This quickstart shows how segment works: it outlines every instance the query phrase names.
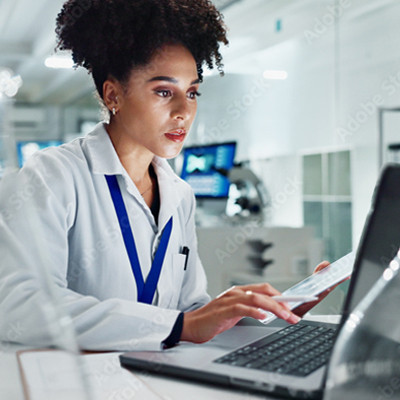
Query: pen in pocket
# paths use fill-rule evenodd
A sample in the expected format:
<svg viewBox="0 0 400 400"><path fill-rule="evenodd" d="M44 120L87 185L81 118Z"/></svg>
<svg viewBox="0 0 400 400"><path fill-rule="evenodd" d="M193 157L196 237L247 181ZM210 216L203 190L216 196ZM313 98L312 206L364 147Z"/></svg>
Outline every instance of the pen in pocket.
<svg viewBox="0 0 400 400"><path fill-rule="evenodd" d="M185 271L187 268L187 266L189 254L189 248L185 246L182 249L181 255L182 254L186 256L185 260L184 269Z"/></svg>

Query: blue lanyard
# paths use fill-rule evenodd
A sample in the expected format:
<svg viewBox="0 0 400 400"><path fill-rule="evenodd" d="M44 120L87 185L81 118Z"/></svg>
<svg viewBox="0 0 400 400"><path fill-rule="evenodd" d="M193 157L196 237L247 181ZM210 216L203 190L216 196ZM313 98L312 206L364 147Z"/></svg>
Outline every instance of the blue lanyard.
<svg viewBox="0 0 400 400"><path fill-rule="evenodd" d="M168 245L172 229L172 217L170 218L163 231L158 248L154 257L151 268L145 283L144 281L141 269L133 234L129 221L126 209L118 183L116 175L105 175L116 212L131 266L135 279L137 287L138 301L144 303L151 304L156 290Z"/></svg>

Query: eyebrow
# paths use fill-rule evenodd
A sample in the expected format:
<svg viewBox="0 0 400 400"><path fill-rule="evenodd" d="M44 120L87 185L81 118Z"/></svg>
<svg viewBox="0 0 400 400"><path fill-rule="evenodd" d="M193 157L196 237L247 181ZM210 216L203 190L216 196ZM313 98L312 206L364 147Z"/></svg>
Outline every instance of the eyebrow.
<svg viewBox="0 0 400 400"><path fill-rule="evenodd" d="M159 81L165 81L170 82L176 84L178 83L178 80L175 78L170 77L166 76L157 76L148 80L148 82ZM191 85L192 85L200 83L200 79L197 79L193 81L192 80Z"/></svg>

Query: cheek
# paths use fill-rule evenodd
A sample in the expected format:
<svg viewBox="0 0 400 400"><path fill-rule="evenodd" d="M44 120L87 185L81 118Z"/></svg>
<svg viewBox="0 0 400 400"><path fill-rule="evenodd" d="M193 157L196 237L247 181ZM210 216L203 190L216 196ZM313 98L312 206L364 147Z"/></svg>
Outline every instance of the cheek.
<svg viewBox="0 0 400 400"><path fill-rule="evenodd" d="M152 126L156 126L159 122L162 115L160 108L153 104L149 104L144 102L131 110L132 115L135 116L140 125L145 126L151 127Z"/></svg>
<svg viewBox="0 0 400 400"><path fill-rule="evenodd" d="M192 111L191 119L190 123L192 123L196 116L197 112L197 108L198 106L196 102L193 106Z"/></svg>

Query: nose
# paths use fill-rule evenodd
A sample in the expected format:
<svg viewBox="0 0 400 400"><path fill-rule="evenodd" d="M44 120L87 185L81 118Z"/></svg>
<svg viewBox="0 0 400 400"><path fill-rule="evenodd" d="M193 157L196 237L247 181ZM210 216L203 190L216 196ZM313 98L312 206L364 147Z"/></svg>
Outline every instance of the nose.
<svg viewBox="0 0 400 400"><path fill-rule="evenodd" d="M186 96L179 96L174 99L171 111L171 116L173 119L184 120L182 121L190 120L191 117L195 114L196 110L196 105L192 103L189 102Z"/></svg>

